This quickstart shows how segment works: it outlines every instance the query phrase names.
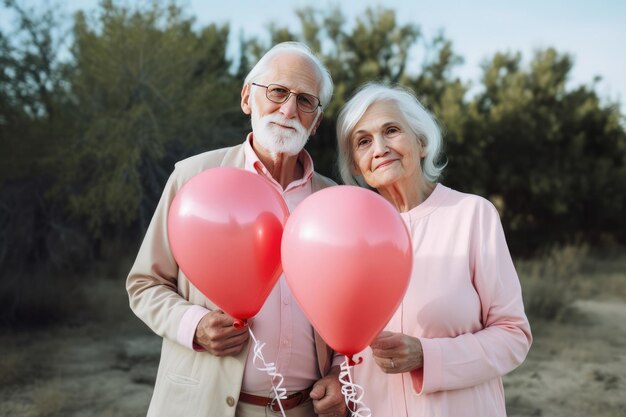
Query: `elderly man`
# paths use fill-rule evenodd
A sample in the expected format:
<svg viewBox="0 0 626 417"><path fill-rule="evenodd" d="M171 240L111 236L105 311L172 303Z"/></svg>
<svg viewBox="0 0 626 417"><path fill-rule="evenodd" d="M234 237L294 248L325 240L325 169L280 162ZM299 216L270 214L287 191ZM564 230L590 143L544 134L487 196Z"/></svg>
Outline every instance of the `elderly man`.
<svg viewBox="0 0 626 417"><path fill-rule="evenodd" d="M234 319L221 311L191 284L175 263L167 238L167 217L169 207L178 189L193 176L207 169L222 166L238 167L266 177L281 194L291 211L309 194L335 183L314 172L311 157L303 148L310 135L314 134L323 116L322 108L330 101L333 87L329 72L304 44L289 42L277 45L265 54L245 79L241 95L241 106L244 113L251 116L252 131L241 145L200 154L179 162L169 179L127 281L127 287L131 308L154 332L163 337L162 354L148 416L181 417L267 416L279 411L278 404L271 399L272 385L269 375L255 368L247 328L235 329L232 325ZM292 296L282 276L251 325L256 337L265 343L262 354L271 362L275 362L289 395L281 404L287 416L342 416L346 411L337 375L340 358L332 352L312 328Z"/></svg>

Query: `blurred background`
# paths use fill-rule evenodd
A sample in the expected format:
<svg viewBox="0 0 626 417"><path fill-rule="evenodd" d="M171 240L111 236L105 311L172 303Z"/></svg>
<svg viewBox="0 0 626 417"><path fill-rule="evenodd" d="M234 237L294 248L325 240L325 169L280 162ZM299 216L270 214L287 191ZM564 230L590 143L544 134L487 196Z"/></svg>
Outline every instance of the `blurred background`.
<svg viewBox="0 0 626 417"><path fill-rule="evenodd" d="M316 136L307 145L318 171L337 180L334 127L338 110L356 88L365 81L378 80L408 85L443 125L448 164L442 182L451 187L489 198L498 208L523 287L526 306L537 339L527 362L505 379L509 415L626 416L626 401L616 394L626 388L626 213L626 52L626 2L616 1L501 2L481 0L461 5L454 2L346 1L340 3L295 1L152 1L74 0L70 1L0 0L0 366L0 416L145 416L158 359L159 341L129 311L123 283L174 162L196 153L241 143L251 128L239 105L243 78L261 55L275 43L290 40L305 41L330 68L336 90ZM78 397L71 389L87 392Z"/></svg>

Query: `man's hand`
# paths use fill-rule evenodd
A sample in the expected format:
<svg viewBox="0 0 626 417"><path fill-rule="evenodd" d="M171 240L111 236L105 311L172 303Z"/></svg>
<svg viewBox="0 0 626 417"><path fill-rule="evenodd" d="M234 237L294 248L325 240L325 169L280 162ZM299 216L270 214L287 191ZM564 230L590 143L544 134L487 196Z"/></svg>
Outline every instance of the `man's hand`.
<svg viewBox="0 0 626 417"><path fill-rule="evenodd" d="M376 364L386 373L399 373L408 372L423 367L423 354L421 342L416 338L400 333L382 331L374 340L370 345Z"/></svg>
<svg viewBox="0 0 626 417"><path fill-rule="evenodd" d="M329 374L315 383L309 397L313 400L314 411L321 417L343 417L347 415L347 409L343 395L341 391L341 384L338 378L339 367L334 367Z"/></svg>
<svg viewBox="0 0 626 417"><path fill-rule="evenodd" d="M241 352L249 337L248 328L247 326L240 329L233 328L234 319L220 310L216 310L208 313L201 319L196 329L194 339L194 343L200 346L210 353L216 356L224 356L235 355Z"/></svg>

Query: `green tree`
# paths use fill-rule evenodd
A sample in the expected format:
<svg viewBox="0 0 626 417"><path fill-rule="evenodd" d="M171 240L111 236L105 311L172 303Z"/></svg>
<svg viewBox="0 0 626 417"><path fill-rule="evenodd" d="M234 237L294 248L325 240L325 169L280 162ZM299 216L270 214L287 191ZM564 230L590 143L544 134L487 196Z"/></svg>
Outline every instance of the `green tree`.
<svg viewBox="0 0 626 417"><path fill-rule="evenodd" d="M12 33L7 34L0 32L0 131L2 135L2 146L13 151L0 153L0 179L14 179L39 173L42 168L41 164L59 144L49 141L43 133L61 136L65 133L67 120L63 110L68 97L64 83L66 76L63 63L58 59L58 52L63 39L63 32L57 28L59 16L52 10L38 11L22 8L14 0L4 0L5 7L14 12L16 19Z"/></svg>
<svg viewBox="0 0 626 417"><path fill-rule="evenodd" d="M530 249L543 246L547 243L571 241L578 238L596 238L613 230L624 230L624 221L617 218L619 211L616 207L624 204L624 193L616 189L623 179L625 131L619 125L619 114L616 107L602 105L594 90L584 86L568 92L566 85L573 64L569 56L558 54L553 48L536 53L527 70L521 66L521 55L498 54L485 66L483 80L484 90L470 106L475 130L466 132L475 141L486 141L482 161L487 169L484 187L487 196L496 196L503 204L503 222L512 234L517 249ZM603 224L599 217L611 218L613 222Z"/></svg>
<svg viewBox="0 0 626 417"><path fill-rule="evenodd" d="M319 54L332 73L336 90L316 136L307 145L320 172L335 177L335 121L340 108L360 84L373 80L408 85L440 121L445 134L447 167L443 180L450 186L489 197L501 210L505 226L520 249L584 237L624 239L625 224L620 210L624 205L625 154L624 120L617 107L600 99L593 84L569 90L566 85L573 64L570 58L551 49L538 52L528 66L523 66L521 54L496 54L485 66L478 96L468 97L469 85L454 77L454 70L462 61L442 32L429 41L423 37L417 24L399 24L393 10L380 7L367 9L350 24L339 7L324 10L308 7L294 11L302 30L294 31L272 22L268 25L269 43L239 35L240 55L236 66L225 53L231 35L228 25L209 24L197 29L195 20L185 15L176 3L151 2L129 7L112 0L103 0L93 15L75 14L71 36L71 56L66 63L58 59L63 30L54 11L23 10L14 0L3 1L18 17L17 33L0 35L0 144L10 151L0 153L3 198L0 205L0 225L30 225L26 233L4 234L0 250L0 261L11 258L6 253L28 253L35 260L51 256L50 247L72 247L56 244L72 234L82 247L97 247L97 243L124 235L137 240L143 233L174 162L195 153L241 142L251 127L238 102L243 78L263 53L279 40L303 40ZM28 250L21 251L12 241L20 241Z"/></svg>
<svg viewBox="0 0 626 417"><path fill-rule="evenodd" d="M404 76L402 83L413 89L424 106L436 116L445 139L445 155L442 161L448 164L442 179L450 186L481 194L481 170L480 157L482 150L482 142L467 143L466 131L472 128L472 120L469 115L466 97L468 86L459 79L454 77L453 70L463 63L463 59L454 52L452 42L444 37L444 33L440 33L431 40L426 42L424 46L425 56L421 70L418 74L408 74ZM469 171L472 175L468 176Z"/></svg>
<svg viewBox="0 0 626 417"><path fill-rule="evenodd" d="M23 270L44 260L50 260L50 253L54 252L53 260L63 265L72 251L70 245L55 247L69 232L62 222L63 210L47 198L47 191L57 179L57 170L50 156L65 145L64 139L72 127L66 107L69 97L65 82L67 74L65 64L58 59L58 52L63 41L63 30L57 13L53 9L41 11L22 7L14 1L5 1L3 5L15 15L14 27L9 34L0 33L0 147L0 225L2 229L0 236L0 268Z"/></svg>
<svg viewBox="0 0 626 417"><path fill-rule="evenodd" d="M307 145L319 172L335 177L335 127L338 111L359 85L372 79L409 86L440 121L445 135L447 167L442 181L460 190L481 194L497 204L514 254L527 253L558 243L584 239L590 242L618 241L626 244L626 220L622 214L626 203L626 124L618 106L599 97L595 83L572 88L567 87L574 61L553 49L539 50L525 66L519 53L497 53L484 64L478 94L469 97L469 85L454 77L454 69L463 62L443 33L425 40L416 24L399 24L393 10L380 7L367 9L351 23L338 7L323 10L309 7L294 11L302 30L293 31L271 22L268 27L269 42L239 34L239 60L235 66L225 51L230 40L230 26L211 24L199 28L174 0L169 3L155 1L133 6L118 1L102 0L92 16L76 13L69 38L57 8L29 9L16 0L2 1L16 18L13 32L0 31L0 269L8 276L0 293L0 316L11 315L30 302L32 315L38 320L67 284L50 280L50 270L68 280L67 273L88 266L99 248L121 239L135 243L143 234L173 164L186 156L241 142L250 129L248 118L241 112L239 95L243 80L253 64L276 42L301 39L319 54L332 73L336 90L316 136ZM62 46L68 40L71 56L60 60Z"/></svg>
<svg viewBox="0 0 626 417"><path fill-rule="evenodd" d="M231 63L226 57L229 26L208 25L198 33L192 29L193 19L185 17L174 3L165 8L155 2L146 8L129 9L104 0L95 21L91 21L82 13L77 13L74 29L72 92L75 102L76 126L73 146L57 158L63 162L62 172L64 176L54 193L68 197L71 211L86 219L93 234L97 237L112 227L123 228L136 223L141 231L146 227L165 181L175 161L188 155L242 140L238 130L233 133L233 126L242 126L235 81L229 71Z"/></svg>
<svg viewBox="0 0 626 417"><path fill-rule="evenodd" d="M70 269L80 263L85 264L89 259L89 243L82 231L67 217L62 203L49 198L48 191L58 180L58 169L52 156L67 145L66 139L72 127L71 114L68 110L67 65L59 59L59 50L64 38L64 29L57 10L28 8L15 1L4 1L4 7L15 17L13 29L0 34L0 267L3 285L0 290L0 323L11 323L26 319L40 323L55 319L58 315L57 298L67 292L69 281L59 283L50 272L63 270L65 279Z"/></svg>

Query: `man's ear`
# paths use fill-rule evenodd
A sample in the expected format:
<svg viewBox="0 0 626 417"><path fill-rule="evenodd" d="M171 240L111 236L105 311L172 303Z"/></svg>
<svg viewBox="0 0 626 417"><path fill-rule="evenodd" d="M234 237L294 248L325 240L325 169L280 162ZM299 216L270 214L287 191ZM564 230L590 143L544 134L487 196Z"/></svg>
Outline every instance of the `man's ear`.
<svg viewBox="0 0 626 417"><path fill-rule="evenodd" d="M323 111L320 111L319 115L318 115L314 125L314 127L311 131L311 136L315 135L316 132L323 118Z"/></svg>
<svg viewBox="0 0 626 417"><path fill-rule="evenodd" d="M241 107L244 114L249 115L251 114L251 102L250 104L251 96L251 88L250 84L245 84L242 89L241 94Z"/></svg>

